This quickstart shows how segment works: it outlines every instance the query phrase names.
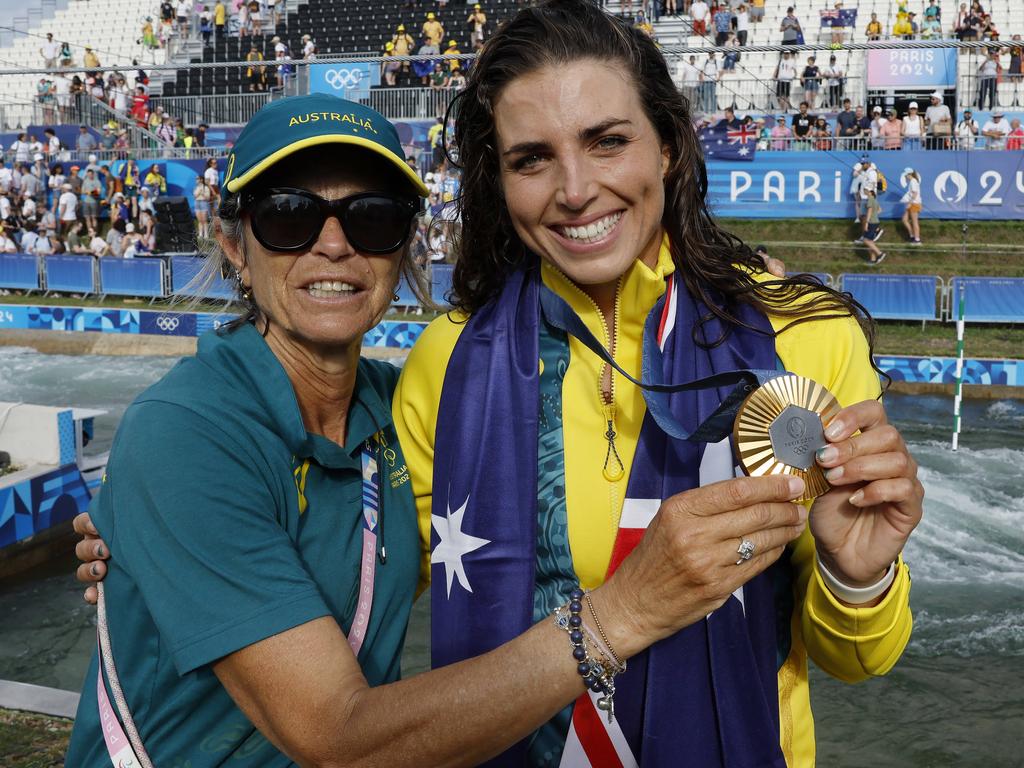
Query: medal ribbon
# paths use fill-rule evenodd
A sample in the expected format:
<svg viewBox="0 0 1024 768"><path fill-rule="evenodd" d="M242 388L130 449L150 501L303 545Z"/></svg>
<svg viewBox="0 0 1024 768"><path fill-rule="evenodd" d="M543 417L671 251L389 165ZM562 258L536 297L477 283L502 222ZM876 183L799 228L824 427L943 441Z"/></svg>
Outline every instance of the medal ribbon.
<svg viewBox="0 0 1024 768"><path fill-rule="evenodd" d="M716 443L731 433L736 414L742 402L749 393L767 381L786 373L773 369L743 369L715 374L707 377L679 384L663 382L663 354L659 342L660 312L652 311L645 322L642 353L641 378L637 379L621 368L575 312L564 300L546 286L541 285L539 300L544 319L552 326L574 337L628 380L640 387L650 415L664 432L675 439L695 442ZM688 432L670 410L669 395L673 393L722 387L734 386L733 390L724 397L720 406L692 432Z"/></svg>

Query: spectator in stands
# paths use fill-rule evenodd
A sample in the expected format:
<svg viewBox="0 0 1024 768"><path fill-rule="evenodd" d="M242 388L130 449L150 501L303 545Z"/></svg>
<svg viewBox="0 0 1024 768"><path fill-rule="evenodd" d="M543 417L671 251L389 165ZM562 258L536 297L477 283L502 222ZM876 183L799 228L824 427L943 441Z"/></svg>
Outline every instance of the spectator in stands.
<svg viewBox="0 0 1024 768"><path fill-rule="evenodd" d="M81 197L81 212L87 226L94 228L98 227L98 220L100 208L99 202L102 195L102 184L92 169L88 169L82 182Z"/></svg>
<svg viewBox="0 0 1024 768"><path fill-rule="evenodd" d="M58 163L52 166L50 174L48 178L48 186L50 193L51 205L56 209L63 185L66 181L63 165Z"/></svg>
<svg viewBox="0 0 1024 768"><path fill-rule="evenodd" d="M390 41L385 44L385 48L382 56L381 71L384 81L385 86L392 87L396 86L398 74L401 70L401 62L395 59L394 44Z"/></svg>
<svg viewBox="0 0 1024 768"><path fill-rule="evenodd" d="M878 20L877 13L873 12L872 11L871 16L866 28L865 33L869 41L880 40L883 33L883 28L881 22Z"/></svg>
<svg viewBox="0 0 1024 768"><path fill-rule="evenodd" d="M705 0L694 0L690 7L691 22L693 34L703 36L707 34L707 23L710 12L709 6Z"/></svg>
<svg viewBox="0 0 1024 768"><path fill-rule="evenodd" d="M943 101L943 92L935 91L930 96L930 105L926 111L925 116L928 132L927 149L945 149L953 131L951 115L948 107Z"/></svg>
<svg viewBox="0 0 1024 768"><path fill-rule="evenodd" d="M122 257L123 253L123 244L126 228L126 224L125 220L119 218L113 220L105 238L106 242L109 247L109 255L117 257Z"/></svg>
<svg viewBox="0 0 1024 768"><path fill-rule="evenodd" d="M68 233L65 234L64 241L65 252L76 254L89 254L89 244L90 238L83 223L79 220L74 223Z"/></svg>
<svg viewBox="0 0 1024 768"><path fill-rule="evenodd" d="M828 151L832 149L833 143L832 132L825 117L819 115L815 120L811 135L813 139L813 145L815 150L822 151Z"/></svg>
<svg viewBox="0 0 1024 768"><path fill-rule="evenodd" d="M212 194L212 203L216 203L220 195L220 181L219 172L217 166L217 160L214 158L209 158L206 162L206 166L203 173L203 176Z"/></svg>
<svg viewBox="0 0 1024 768"><path fill-rule="evenodd" d="M730 32L733 20L733 15L730 7L727 3L719 6L715 12L713 18L713 22L715 30L715 45L720 47L723 46Z"/></svg>
<svg viewBox="0 0 1024 768"><path fill-rule="evenodd" d="M799 21L794 14L794 6L787 7L786 16L781 20L780 29L782 33L781 45L798 45L802 43L803 39L803 32Z"/></svg>
<svg viewBox="0 0 1024 768"><path fill-rule="evenodd" d="M981 23L979 33L983 40L990 41L998 41L1000 36L995 23L990 14L986 14L981 17Z"/></svg>
<svg viewBox="0 0 1024 768"><path fill-rule="evenodd" d="M855 141L860 133L860 129L858 125L858 116L851 107L851 103L850 99L843 99L842 110L837 114L834 129L834 135L841 140L837 144L838 148L843 149L855 149Z"/></svg>
<svg viewBox="0 0 1024 768"><path fill-rule="evenodd" d="M981 22L980 16L975 13L973 8L968 9L966 5L962 3L957 18L957 23L955 29L955 34L958 39L962 41L976 40L978 38Z"/></svg>
<svg viewBox="0 0 1024 768"><path fill-rule="evenodd" d="M443 90L449 88L450 78L449 73L444 67L441 62L435 62L434 68L429 77L429 85L434 90Z"/></svg>
<svg viewBox="0 0 1024 768"><path fill-rule="evenodd" d="M908 104L908 114L902 118L902 128L901 128L903 140L902 148L906 150L921 150L922 140L925 134L925 118L919 114L918 103L913 101Z"/></svg>
<svg viewBox="0 0 1024 768"><path fill-rule="evenodd" d="M80 196L82 188L83 179L79 174L80 170L80 166L76 165L72 165L68 174L67 183L71 184L72 191L76 196Z"/></svg>
<svg viewBox="0 0 1024 768"><path fill-rule="evenodd" d="M985 103L987 97L989 110L996 106L996 87L999 70L999 52L997 50L986 54L977 70L978 86L978 93L976 107L980 110L985 110Z"/></svg>
<svg viewBox="0 0 1024 768"><path fill-rule="evenodd" d="M86 46L84 50L83 63L87 74L96 69L102 66L98 57L91 47Z"/></svg>
<svg viewBox="0 0 1024 768"><path fill-rule="evenodd" d="M445 34L445 30L442 24L437 20L436 16L432 11L427 14L426 20L422 27L422 32L429 43L439 47L439 49Z"/></svg>
<svg viewBox="0 0 1024 768"><path fill-rule="evenodd" d="M167 186L165 177L161 173L159 165L152 165L145 176L143 184L154 198L165 195L167 191Z"/></svg>
<svg viewBox="0 0 1024 768"><path fill-rule="evenodd" d="M39 236L36 227L35 221L26 221L22 226L20 240L18 239L17 232L13 233L18 241L20 251L24 253L33 253L35 242Z"/></svg>
<svg viewBox="0 0 1024 768"><path fill-rule="evenodd" d="M784 50L775 71L776 87L776 96L778 103L778 109L787 112L791 109L791 85L797 74L795 61L791 57L790 52Z"/></svg>
<svg viewBox="0 0 1024 768"><path fill-rule="evenodd" d="M44 130L44 135L46 139L45 150L46 156L52 161L57 160L61 154L62 148L60 140L57 136L53 128L49 127Z"/></svg>
<svg viewBox="0 0 1024 768"><path fill-rule="evenodd" d="M199 19L199 29L203 42L204 47L210 47L213 31L212 16L208 10L204 9L200 14Z"/></svg>
<svg viewBox="0 0 1024 768"><path fill-rule="evenodd" d="M1008 134L1006 148L1007 150L1018 151L1024 149L1024 129L1019 118L1013 118L1010 122L1010 131Z"/></svg>
<svg viewBox="0 0 1024 768"><path fill-rule="evenodd" d="M452 72L449 84L450 89L454 91L460 91L464 89L466 84L466 78L461 68L457 66Z"/></svg>
<svg viewBox="0 0 1024 768"><path fill-rule="evenodd" d="M802 101L799 106L799 112L793 117L792 124L793 135L795 139L793 149L805 151L812 149L812 130L815 120L814 116L809 112L809 103L806 101Z"/></svg>
<svg viewBox="0 0 1024 768"><path fill-rule="evenodd" d="M29 142L27 133L22 132L17 135L16 140L10 145L9 150L14 156L14 162L29 162L32 156L31 147Z"/></svg>
<svg viewBox="0 0 1024 768"><path fill-rule="evenodd" d="M161 124L155 131L157 138L164 142L165 146L169 148L174 146L176 142L176 131L172 119L169 115L165 115Z"/></svg>
<svg viewBox="0 0 1024 768"><path fill-rule="evenodd" d="M49 230L43 230L43 234L37 237L32 247L32 253L36 255L43 256L50 255L56 253L58 244L57 233L51 229Z"/></svg>
<svg viewBox="0 0 1024 768"><path fill-rule="evenodd" d="M790 148L792 133L788 126L788 122L785 115L778 115L775 120L775 124L770 131L771 147L771 151L784 151Z"/></svg>
<svg viewBox="0 0 1024 768"><path fill-rule="evenodd" d="M764 4L765 0L750 0L750 18L753 23L760 23L764 17Z"/></svg>
<svg viewBox="0 0 1024 768"><path fill-rule="evenodd" d="M941 23L938 17L926 15L921 25L920 32L921 39L929 40L942 38L942 34Z"/></svg>
<svg viewBox="0 0 1024 768"><path fill-rule="evenodd" d="M250 25L250 34L254 37L262 35L262 22L263 20L261 3L257 0L249 0L248 5L248 14Z"/></svg>
<svg viewBox="0 0 1024 768"><path fill-rule="evenodd" d="M213 22L215 39L220 40L224 39L227 21L227 9L223 0L216 0L213 10Z"/></svg>
<svg viewBox="0 0 1024 768"><path fill-rule="evenodd" d="M99 236L98 231L91 227L88 231L89 249L94 257L99 258L106 256L111 255L110 246L106 240Z"/></svg>
<svg viewBox="0 0 1024 768"><path fill-rule="evenodd" d="M97 142L95 137L86 125L80 125L79 133L76 140L76 148L80 156L84 157L89 153L97 149Z"/></svg>
<svg viewBox="0 0 1024 768"><path fill-rule="evenodd" d="M70 229L71 224L77 220L78 198L74 193L70 183L65 182L60 188L61 192L58 204L58 215L61 234Z"/></svg>
<svg viewBox="0 0 1024 768"><path fill-rule="evenodd" d="M209 226L211 218L211 202L213 197L212 193L203 176L197 176L193 191L194 204L198 230L198 234L200 238L206 238L209 234Z"/></svg>
<svg viewBox="0 0 1024 768"><path fill-rule="evenodd" d="M883 144L882 149L892 151L901 149L902 145L902 123L895 109L887 110L884 118L879 124L879 137Z"/></svg>
<svg viewBox="0 0 1024 768"><path fill-rule="evenodd" d="M710 52L702 68L701 79L702 111L709 115L717 110L717 83L721 76L721 72L718 66L717 57L714 52Z"/></svg>
<svg viewBox="0 0 1024 768"><path fill-rule="evenodd" d="M892 36L905 39L911 39L913 36L913 28L910 23L907 14L901 12L896 15L896 20L893 25Z"/></svg>
<svg viewBox="0 0 1024 768"><path fill-rule="evenodd" d="M46 69L52 69L56 68L57 63L60 50L60 46L53 38L53 34L48 32L39 50L43 60L43 64Z"/></svg>
<svg viewBox="0 0 1024 768"><path fill-rule="evenodd" d="M919 215L922 208L921 181L920 175L913 168L907 167L902 172L901 181L906 190L901 200L906 206L901 221L910 239L911 245L918 246L922 244L920 237Z"/></svg>
<svg viewBox="0 0 1024 768"><path fill-rule="evenodd" d="M827 80L828 92L828 106L832 108L837 108L843 100L845 85L845 73L837 62L837 58L834 54L830 56L828 67L822 73L823 78Z"/></svg>
<svg viewBox="0 0 1024 768"><path fill-rule="evenodd" d="M155 31L152 16L146 16L143 23L141 31L141 42L144 48L150 50L154 50L160 47Z"/></svg>
<svg viewBox="0 0 1024 768"><path fill-rule="evenodd" d="M815 106L820 86L821 73L820 68L816 64L816 59L813 55L807 58L807 64L804 68L801 74L801 81L806 101L812 110Z"/></svg>
<svg viewBox="0 0 1024 768"><path fill-rule="evenodd" d="M143 245L147 251L151 252L155 246L155 219L154 214L150 211L146 210L139 213L137 229Z"/></svg>
<svg viewBox="0 0 1024 768"><path fill-rule="evenodd" d="M396 31L391 40L393 46L394 54L398 56L407 56L411 54L415 42L411 35L407 33L404 24L399 24Z"/></svg>
<svg viewBox="0 0 1024 768"><path fill-rule="evenodd" d="M20 191L22 196L31 198L38 203L39 196L40 179L25 166L21 164L18 169L20 174ZM6 218L0 215L0 219Z"/></svg>
<svg viewBox="0 0 1024 768"><path fill-rule="evenodd" d="M183 39L188 37L189 24L192 11L192 6L190 0L177 0L175 7L175 12L178 34Z"/></svg>
<svg viewBox="0 0 1024 768"><path fill-rule="evenodd" d="M65 41L60 44L59 57L60 65L63 67L68 67L72 66L74 62L70 44Z"/></svg>
<svg viewBox="0 0 1024 768"><path fill-rule="evenodd" d="M48 189L49 167L42 154L38 154L33 157L33 163L28 174L35 178L36 199L38 204L45 206L46 197ZM0 191L6 191L2 182L0 182ZM4 170L0 161L0 175Z"/></svg>
<svg viewBox="0 0 1024 768"><path fill-rule="evenodd" d="M312 60L316 58L317 47L315 42L310 34L304 34L301 39L303 44L303 58L306 60Z"/></svg>
<svg viewBox="0 0 1024 768"><path fill-rule="evenodd" d="M972 110L968 109L963 112L963 119L956 125L956 138L959 149L964 150L970 150L975 148L976 144L976 140L980 132L979 125L977 121L973 119Z"/></svg>
<svg viewBox="0 0 1024 768"><path fill-rule="evenodd" d="M735 35L730 32L724 44L726 50L723 56L723 63L722 68L723 72L731 72L735 70L736 65L740 58L739 49L739 45Z"/></svg>
<svg viewBox="0 0 1024 768"><path fill-rule="evenodd" d="M246 76L249 81L249 92L261 92L265 90L265 66L249 66L246 71ZM265 59L255 43L253 43L246 57L246 62L260 62Z"/></svg>
<svg viewBox="0 0 1024 768"><path fill-rule="evenodd" d="M724 110L724 116L715 125L715 130L723 131L739 129L741 122L736 116L733 107L726 107Z"/></svg>
<svg viewBox="0 0 1024 768"><path fill-rule="evenodd" d="M734 22L737 40L740 47L746 46L749 34L750 16L749 8L745 2L740 2L734 12Z"/></svg>
<svg viewBox="0 0 1024 768"><path fill-rule="evenodd" d="M0 223L0 252L9 254L18 252L18 246L8 235L6 227Z"/></svg>
<svg viewBox="0 0 1024 768"><path fill-rule="evenodd" d="M447 56L455 56L462 55L457 42L454 40L449 40L447 48L443 53ZM453 58L447 60L449 69L454 73L456 69L461 69L460 60Z"/></svg>
<svg viewBox="0 0 1024 768"><path fill-rule="evenodd" d="M486 15L482 10L480 4L476 3L473 7L473 10L469 16L467 22L470 29L470 39L471 45L475 48L482 46L485 38L485 33L487 21Z"/></svg>
<svg viewBox="0 0 1024 768"><path fill-rule="evenodd" d="M1001 150L1006 149L1007 140L1010 130L1009 124L1005 119L1003 111L998 108L992 112L991 118L985 124L982 130L982 134L986 139L986 149L995 150Z"/></svg>
<svg viewBox="0 0 1024 768"><path fill-rule="evenodd" d="M883 112L881 106L875 105L872 110L872 114L870 128L871 148L877 150L883 149L884 144L881 135L881 127L888 121Z"/></svg>
<svg viewBox="0 0 1024 768"><path fill-rule="evenodd" d="M700 85L701 73L700 69L696 64L696 55L690 55L687 61L682 63L680 67L681 87L682 92L688 103L692 111L697 111L698 107L697 96Z"/></svg>
<svg viewBox="0 0 1024 768"><path fill-rule="evenodd" d="M137 203L138 217L140 220L145 213L155 217L155 212L154 195L148 187L142 187L139 191Z"/></svg>
<svg viewBox="0 0 1024 768"><path fill-rule="evenodd" d="M937 0L929 0L928 4L924 12L925 19L934 19L941 22L941 8Z"/></svg>

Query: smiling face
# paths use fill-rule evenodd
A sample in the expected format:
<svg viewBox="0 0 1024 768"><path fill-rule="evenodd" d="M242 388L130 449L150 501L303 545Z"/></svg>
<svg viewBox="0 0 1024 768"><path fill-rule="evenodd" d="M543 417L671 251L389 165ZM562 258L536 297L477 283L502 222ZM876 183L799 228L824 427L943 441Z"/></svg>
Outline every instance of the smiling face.
<svg viewBox="0 0 1024 768"><path fill-rule="evenodd" d="M494 109L502 189L513 226L527 248L555 266L580 286L611 285L639 258L652 267L656 263L662 237L661 220L665 203L663 178L669 167L669 153L645 113L636 87L623 67L587 59L556 66L546 66L513 80L500 94Z"/></svg>
<svg viewBox="0 0 1024 768"><path fill-rule="evenodd" d="M227 256L240 273L243 284L250 286L254 301L269 322L268 342L332 354L359 344L364 334L379 323L388 307L398 279L402 251L383 255L367 255L353 248L336 217L326 220L317 240L303 253L283 253L266 250L254 237L248 216L243 213L244 256L238 245L221 240ZM330 201L369 191L409 195L407 183L389 165L364 151L315 148L296 154L255 181L262 187L289 187L305 189Z"/></svg>

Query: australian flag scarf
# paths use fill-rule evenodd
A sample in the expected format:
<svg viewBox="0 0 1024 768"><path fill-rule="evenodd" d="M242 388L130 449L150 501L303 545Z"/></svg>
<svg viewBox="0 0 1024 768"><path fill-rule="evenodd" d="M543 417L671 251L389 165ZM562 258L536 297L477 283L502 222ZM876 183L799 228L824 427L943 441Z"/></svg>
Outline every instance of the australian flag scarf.
<svg viewBox="0 0 1024 768"><path fill-rule="evenodd" d="M441 394L435 440L432 515L432 664L436 668L484 653L522 634L532 623L537 513L538 395L538 328L546 319L541 307L542 284L538 269L513 274L499 296L469 319L451 355ZM779 744L775 609L771 569L739 589L719 610L630 660L627 672L618 677L614 722L607 728L605 716L585 716L586 695L578 700L562 766L691 766L707 768L786 768ZM661 499L733 475L728 437L717 445L673 439L656 423L649 407L641 428L609 574L638 540ZM652 310L646 326L657 335L658 353L644 345L644 381L684 382L743 369L774 369L775 355L773 336L737 327L723 343L708 349L693 342L692 331L707 311L670 278L668 289ZM664 394L671 421L691 433L716 413L733 387ZM491 761L490 766L523 766L526 752L525 740ZM755 328L770 331L766 317L742 307L742 318ZM715 320L704 324L706 338L716 338L722 327ZM632 523L636 510L650 510L641 524ZM653 359L660 370L648 370Z"/></svg>

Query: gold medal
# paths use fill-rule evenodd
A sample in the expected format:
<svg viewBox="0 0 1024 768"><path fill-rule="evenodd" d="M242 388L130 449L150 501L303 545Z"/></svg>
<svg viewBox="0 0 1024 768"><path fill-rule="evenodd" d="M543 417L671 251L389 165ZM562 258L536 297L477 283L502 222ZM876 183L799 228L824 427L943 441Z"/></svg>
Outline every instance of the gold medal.
<svg viewBox="0 0 1024 768"><path fill-rule="evenodd" d="M788 374L770 380L750 394L740 406L734 424L733 437L738 460L745 473L751 476L786 474L803 478L807 487L800 500L810 500L828 491L830 487L815 459L815 452L827 444L823 430L841 409L837 400L825 387L808 378Z"/></svg>

